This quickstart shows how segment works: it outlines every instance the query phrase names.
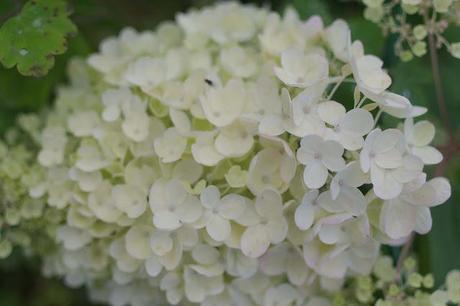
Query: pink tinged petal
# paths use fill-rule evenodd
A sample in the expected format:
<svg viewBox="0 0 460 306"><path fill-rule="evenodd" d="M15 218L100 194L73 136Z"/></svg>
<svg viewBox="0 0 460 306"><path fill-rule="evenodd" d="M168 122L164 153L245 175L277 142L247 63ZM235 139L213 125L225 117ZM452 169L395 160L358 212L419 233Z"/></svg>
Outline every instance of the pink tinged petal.
<svg viewBox="0 0 460 306"><path fill-rule="evenodd" d="M343 118L340 123L340 129L357 134L357 135L362 136L368 134L372 129L374 125L374 120L370 112L363 109L353 109L346 113L346 114Z"/></svg>
<svg viewBox="0 0 460 306"><path fill-rule="evenodd" d="M398 239L406 237L415 229L416 223L416 212L417 208L412 206L411 205L399 200L394 200L385 202L382 208L380 219L380 225L382 229L390 238L394 239Z"/></svg>
<svg viewBox="0 0 460 306"><path fill-rule="evenodd" d="M431 146L426 146L424 147L413 147L412 149L412 153L417 156L422 160L424 164L428 165L432 165L440 163L443 159L442 153L438 150L435 148Z"/></svg>
<svg viewBox="0 0 460 306"><path fill-rule="evenodd" d="M420 234L426 234L431 230L432 226L432 220L431 216L430 209L425 207L421 207L416 210L416 218L415 231Z"/></svg>
<svg viewBox="0 0 460 306"><path fill-rule="evenodd" d="M307 203L303 203L297 207L294 217L295 223L300 230L305 230L309 229L312 225L314 221L315 215L315 209L311 203L305 202Z"/></svg>
<svg viewBox="0 0 460 306"><path fill-rule="evenodd" d="M375 165L372 165L371 172L371 178L376 196L382 199L387 200L395 198L402 192L403 185L391 176L391 174L387 171L382 169Z"/></svg>
<svg viewBox="0 0 460 306"><path fill-rule="evenodd" d="M270 239L269 234L264 225L256 225L246 229L241 238L241 249L244 255L249 256L247 257L255 258L259 257L264 254L267 250L270 244Z"/></svg>
<svg viewBox="0 0 460 306"><path fill-rule="evenodd" d="M268 233L271 243L276 244L281 242L286 238L288 230L288 225L287 220L284 217L271 220L265 225L266 230Z"/></svg>
<svg viewBox="0 0 460 306"><path fill-rule="evenodd" d="M181 225L181 223L178 217L175 213L168 211L159 211L154 214L153 218L153 222L156 227L160 229L167 230L173 230L178 229Z"/></svg>
<svg viewBox="0 0 460 306"><path fill-rule="evenodd" d="M308 187L312 189L318 189L322 187L326 182L328 174L327 168L320 162L316 161L311 163L306 166L304 171L303 178L306 185Z"/></svg>
<svg viewBox="0 0 460 306"><path fill-rule="evenodd" d="M217 215L212 215L209 219L206 225L206 229L210 237L215 240L220 242L225 240L230 236L231 230L231 225L229 221L225 219L224 219Z"/></svg>

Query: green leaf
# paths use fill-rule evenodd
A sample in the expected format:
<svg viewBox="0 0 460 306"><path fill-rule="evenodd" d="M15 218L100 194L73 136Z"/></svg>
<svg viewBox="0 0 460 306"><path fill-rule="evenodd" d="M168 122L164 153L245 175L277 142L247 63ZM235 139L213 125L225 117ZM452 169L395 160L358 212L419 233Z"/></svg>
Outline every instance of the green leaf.
<svg viewBox="0 0 460 306"><path fill-rule="evenodd" d="M68 17L70 13L67 7L67 3L62 0L30 0L23 8L20 14L6 21L0 29L0 61L7 69L16 66L18 70L22 75L40 77L46 75L54 64L54 56L63 53L67 50L67 37L76 33L77 28Z"/></svg>
<svg viewBox="0 0 460 306"><path fill-rule="evenodd" d="M332 18L329 6L326 1L322 0L292 0L292 6L298 11L299 15L302 19L306 19L313 15L317 15L321 16L325 23L328 24L331 22Z"/></svg>

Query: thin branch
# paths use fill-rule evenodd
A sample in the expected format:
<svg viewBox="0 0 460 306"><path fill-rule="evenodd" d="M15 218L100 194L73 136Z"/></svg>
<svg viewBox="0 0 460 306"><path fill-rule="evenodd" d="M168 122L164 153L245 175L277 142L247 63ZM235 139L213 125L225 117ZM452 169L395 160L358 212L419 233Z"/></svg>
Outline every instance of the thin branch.
<svg viewBox="0 0 460 306"><path fill-rule="evenodd" d="M444 125L445 129L448 133L449 137L449 141L455 138L450 121L445 99L443 88L441 75L439 65L439 61L436 44L435 38L435 34L433 28L433 20L428 17L428 13L425 11L424 17L426 25L428 29L428 38L430 58L434 84L439 112Z"/></svg>
<svg viewBox="0 0 460 306"><path fill-rule="evenodd" d="M397 280L400 280L401 276L401 271L405 260L409 255L412 248L413 243L415 239L415 233L411 233L411 234L407 241L402 248L399 256L397 261L396 270L396 276Z"/></svg>

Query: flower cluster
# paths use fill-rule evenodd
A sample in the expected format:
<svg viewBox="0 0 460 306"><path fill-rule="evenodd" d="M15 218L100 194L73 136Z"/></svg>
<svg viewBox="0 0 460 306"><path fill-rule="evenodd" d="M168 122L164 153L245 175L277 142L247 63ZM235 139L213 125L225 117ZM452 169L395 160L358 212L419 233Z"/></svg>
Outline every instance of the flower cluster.
<svg viewBox="0 0 460 306"><path fill-rule="evenodd" d="M460 305L460 271L454 269L448 273L444 284L435 290L434 288L435 282L432 274L423 275L417 272L417 263L415 259L410 257L401 262L399 266L395 267L390 257L383 256L378 258L371 274L367 276L359 276L349 282L348 288L331 296L332 306L359 305L392 306L405 306L409 305L424 306L437 306Z"/></svg>
<svg viewBox="0 0 460 306"><path fill-rule="evenodd" d="M395 44L395 53L404 61L410 61L414 56L421 57L427 52L427 41L431 35L436 48L440 48L444 46L455 58L460 58L460 42L449 42L444 33L450 24L460 25L460 1L454 0L362 0L366 7L364 14L365 18L374 22L380 26L385 34L392 33L397 33L398 37Z"/></svg>
<svg viewBox="0 0 460 306"><path fill-rule="evenodd" d="M288 10L284 16L255 7L226 2L207 8L177 15L176 23L163 23L156 31L139 33L128 27L117 37L104 40L99 52L85 60L74 60L69 67L70 85L59 88L55 104L42 123L38 137L41 147L37 155L37 166L43 175L26 187L31 200L44 202L50 210L64 214L60 225L48 231L57 244L57 250L45 256L44 274L62 276L69 286L87 285L93 299L119 306L194 303L206 305L329 305L329 300L319 297L321 290L339 290L348 275L368 275L377 260L381 243L402 244L413 232L426 233L431 229L430 207L443 203L450 197L450 185L445 178L427 179L423 165L440 163L442 156L430 143L434 136L434 127L429 121L413 121L427 110L413 105L404 97L388 91L391 81L379 58L366 54L360 41L352 42L348 25L341 19L326 27L318 16L302 22L294 11ZM376 126L382 113L405 120L403 129L382 129ZM355 86L354 101L336 101L337 89L350 84Z"/></svg>

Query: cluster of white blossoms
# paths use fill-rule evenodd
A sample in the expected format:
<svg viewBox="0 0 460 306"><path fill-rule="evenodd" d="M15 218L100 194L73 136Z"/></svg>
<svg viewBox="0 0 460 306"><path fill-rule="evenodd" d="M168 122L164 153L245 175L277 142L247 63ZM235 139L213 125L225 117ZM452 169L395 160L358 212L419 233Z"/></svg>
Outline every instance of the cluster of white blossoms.
<svg viewBox="0 0 460 306"><path fill-rule="evenodd" d="M115 306L130 305L136 306L168 304L237 305L331 305L319 292L339 290L347 276L369 274L379 254L380 244L401 244L414 232L425 234L431 229L430 208L446 201L450 195L450 185L445 178L427 179L423 165L440 163L442 156L430 143L434 136L434 126L427 121L414 121L425 109L414 106L404 97L386 90L392 83L379 58L366 54L360 41L352 41L347 23L340 19L326 27L317 16L303 22L292 9L282 15L255 7L228 2L178 15L175 23L164 23L154 32L124 29L119 37L104 40L99 52L85 60L74 60L69 67L70 85L59 89L54 107L49 111L39 136L41 148L37 158L45 173L29 189L30 198L44 200L51 209L63 212L65 216L60 225L49 231L58 245L57 251L45 257L44 274L62 276L70 286L88 286L92 298ZM382 129L376 126L382 113L404 120L404 128ZM349 101L336 101L337 89L351 89Z"/></svg>

